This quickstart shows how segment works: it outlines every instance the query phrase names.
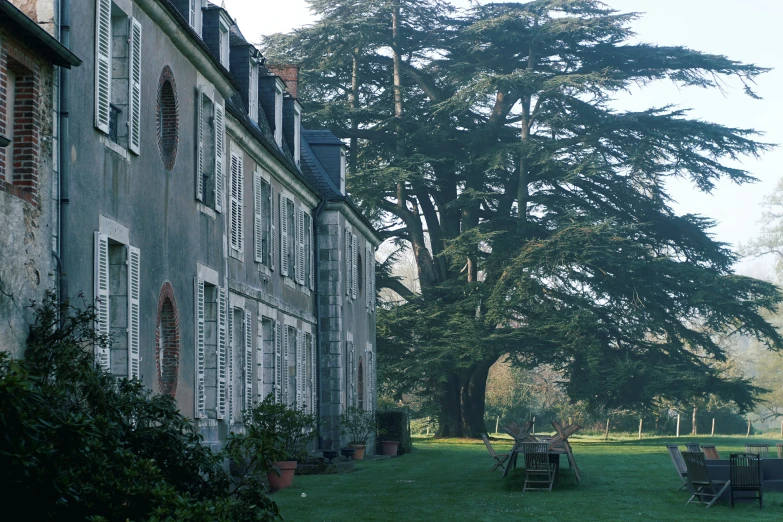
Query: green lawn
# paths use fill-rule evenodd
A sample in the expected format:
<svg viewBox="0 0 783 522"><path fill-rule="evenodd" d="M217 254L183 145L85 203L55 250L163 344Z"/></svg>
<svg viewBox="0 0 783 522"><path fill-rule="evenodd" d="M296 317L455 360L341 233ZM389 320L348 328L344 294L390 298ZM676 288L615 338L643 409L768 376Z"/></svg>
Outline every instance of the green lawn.
<svg viewBox="0 0 783 522"><path fill-rule="evenodd" d="M717 505L709 509L693 504L685 506L688 494L675 491L679 481L664 444L697 440L703 443L715 443L722 457L732 451L743 451L746 438L710 437L651 438L640 442L633 440L603 442L596 439L572 437L571 442L584 479L578 486L565 458L561 457L561 477L553 492L529 492L522 494L523 470L515 470L504 480L498 471L490 473L492 462L482 442L418 440L413 453L398 458L376 461L357 461L355 472L339 475L295 476L293 488L273 494L285 519L292 521L490 521L526 519L538 521L595 520L662 520L712 521L747 519L762 521L779 521L783 519L783 493L767 493L762 511L756 504L740 504L733 509ZM510 446L497 442L495 450L507 450ZM776 441L753 438L752 442L771 442Z"/></svg>

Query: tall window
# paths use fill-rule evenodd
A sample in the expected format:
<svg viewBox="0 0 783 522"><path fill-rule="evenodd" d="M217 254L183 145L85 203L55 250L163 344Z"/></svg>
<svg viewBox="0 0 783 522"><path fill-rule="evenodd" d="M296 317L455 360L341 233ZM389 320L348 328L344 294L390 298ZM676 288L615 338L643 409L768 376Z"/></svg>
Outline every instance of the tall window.
<svg viewBox="0 0 783 522"><path fill-rule="evenodd" d="M259 70L258 63L255 59L251 59L249 67L250 75L249 82L248 105L248 109L249 115L252 120L258 120L259 116L258 107L258 74Z"/></svg>
<svg viewBox="0 0 783 522"><path fill-rule="evenodd" d="M254 174L254 225L255 247L255 261L266 265L271 268L273 264L271 258L273 251L273 246L272 242L273 234L273 204L274 198L271 183L264 178L257 170Z"/></svg>
<svg viewBox="0 0 783 522"><path fill-rule="evenodd" d="M301 127L300 129L301 121L301 110L297 104L295 104L294 111L294 159L296 164L300 165L301 147L300 137Z"/></svg>
<svg viewBox="0 0 783 522"><path fill-rule="evenodd" d="M243 174L242 150L232 151L231 156L230 178L231 182L230 191L230 212L229 216L230 232L230 241L232 253L239 254L243 253L244 241L243 212L243 183L244 179Z"/></svg>
<svg viewBox="0 0 783 522"><path fill-rule="evenodd" d="M225 291L221 288L200 278L196 278L196 376L197 380L196 393L196 414L197 418L224 419L227 413L228 399L228 353L227 305Z"/></svg>
<svg viewBox="0 0 783 522"><path fill-rule="evenodd" d="M140 338L140 310L139 306L140 292L140 250L111 239L107 234L95 232L95 284L96 329L99 333L112 337L111 346L96 346L96 360L101 367L115 375L130 378L140 378Z"/></svg>
<svg viewBox="0 0 783 522"><path fill-rule="evenodd" d="M219 24L219 55L221 64L227 69L229 69L230 50L229 31L230 29L221 17Z"/></svg>
<svg viewBox="0 0 783 522"><path fill-rule="evenodd" d="M225 127L223 106L213 100L206 92L204 88L200 88L197 96L196 153L196 199L218 212L222 212L223 206L223 194L224 178L223 171L224 139Z"/></svg>
<svg viewBox="0 0 783 522"><path fill-rule="evenodd" d="M286 208L285 206L286 219L288 224L286 232L287 237L285 254L288 258L289 275L292 279L296 279L297 269L297 257L296 252L298 247L297 244L297 223L295 209L293 200L286 198Z"/></svg>
<svg viewBox="0 0 783 522"><path fill-rule="evenodd" d="M275 84L275 108L274 131L274 139L278 146L282 146L283 126L283 87L278 80Z"/></svg>
<svg viewBox="0 0 783 522"><path fill-rule="evenodd" d="M140 154L141 124L141 99L142 27L139 21L129 16L110 0L97 0L96 7L95 124L97 128L107 134L110 140L123 147L127 147L136 154Z"/></svg>
<svg viewBox="0 0 783 522"><path fill-rule="evenodd" d="M346 151L341 149L340 154L340 190L341 194L346 195L346 172L347 160Z"/></svg>

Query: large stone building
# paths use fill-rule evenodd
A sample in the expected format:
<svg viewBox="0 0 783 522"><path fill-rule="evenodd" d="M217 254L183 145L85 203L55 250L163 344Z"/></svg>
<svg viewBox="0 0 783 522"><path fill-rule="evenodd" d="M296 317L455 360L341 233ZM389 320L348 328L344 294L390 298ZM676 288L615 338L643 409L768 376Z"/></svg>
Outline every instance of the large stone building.
<svg viewBox="0 0 783 522"><path fill-rule="evenodd" d="M380 241L372 226L351 202L345 191L346 146L327 131L303 131L297 94L298 70L295 66L269 67L259 50L247 42L225 9L201 0L69 0L69 18L82 21L70 32L69 47L85 63L68 76L71 104L64 183L57 202L65 226L58 244L64 268L63 292L70 297L80 292L96 302L99 328L114 338L110 349L95 348L98 362L116 375L138 378L154 391L173 395L184 414L194 417L207 443L218 447L230 431L243 430L242 412L267 394L320 415L326 427L319 442L326 449L340 445L339 415L349 404L374 409L375 339L374 251Z"/></svg>

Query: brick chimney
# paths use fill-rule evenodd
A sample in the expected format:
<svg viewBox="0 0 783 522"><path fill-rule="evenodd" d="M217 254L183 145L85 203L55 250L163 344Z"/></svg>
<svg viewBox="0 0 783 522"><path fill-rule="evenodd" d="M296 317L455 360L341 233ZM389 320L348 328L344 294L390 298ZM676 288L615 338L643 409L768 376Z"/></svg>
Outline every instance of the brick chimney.
<svg viewBox="0 0 783 522"><path fill-rule="evenodd" d="M299 66L294 64L277 65L271 64L266 64L267 69L272 73L278 76L286 83L287 91L292 97L297 98L298 85L299 79Z"/></svg>

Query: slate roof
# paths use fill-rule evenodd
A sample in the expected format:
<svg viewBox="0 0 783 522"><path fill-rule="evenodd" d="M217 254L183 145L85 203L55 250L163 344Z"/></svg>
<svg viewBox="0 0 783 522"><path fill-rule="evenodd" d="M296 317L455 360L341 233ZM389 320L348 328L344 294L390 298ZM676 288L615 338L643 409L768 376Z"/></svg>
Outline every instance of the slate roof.
<svg viewBox="0 0 783 522"><path fill-rule="evenodd" d="M310 145L341 145L347 148L344 142L338 138L330 130L303 130L302 135Z"/></svg>
<svg viewBox="0 0 783 522"><path fill-rule="evenodd" d="M314 152L310 146L307 136L314 132L321 132L302 130L301 135L301 154L300 163L302 168L302 172L327 200L332 201L345 199L339 189L318 160Z"/></svg>

